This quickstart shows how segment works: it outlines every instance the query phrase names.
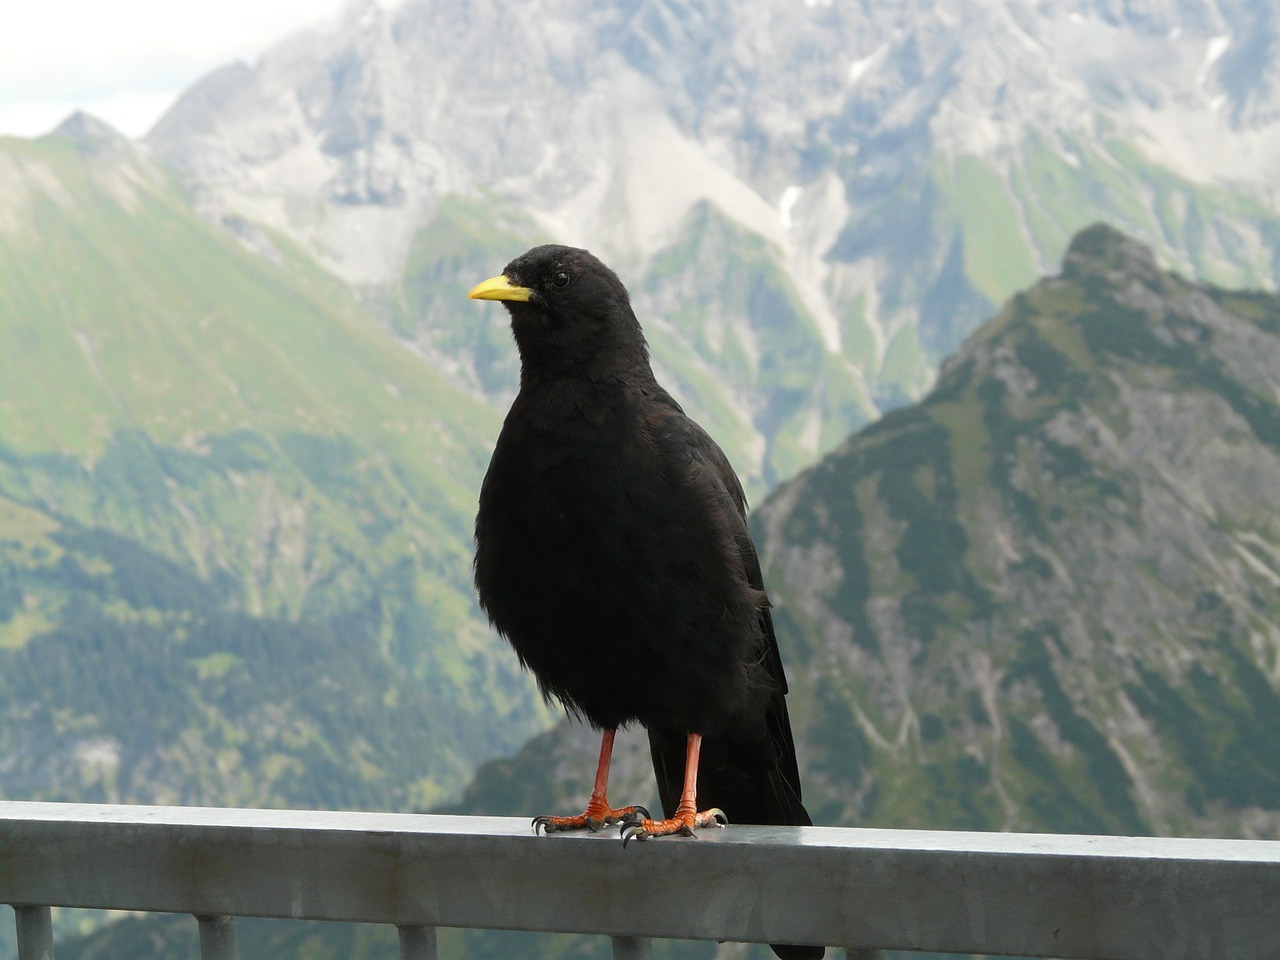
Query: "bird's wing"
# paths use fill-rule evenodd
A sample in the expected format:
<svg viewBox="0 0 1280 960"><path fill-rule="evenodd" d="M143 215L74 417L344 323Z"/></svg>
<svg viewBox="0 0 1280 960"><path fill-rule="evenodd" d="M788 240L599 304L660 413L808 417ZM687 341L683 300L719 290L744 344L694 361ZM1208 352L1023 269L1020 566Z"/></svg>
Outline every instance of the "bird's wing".
<svg viewBox="0 0 1280 960"><path fill-rule="evenodd" d="M659 389L646 406L648 428L664 459L687 465L688 482L708 491L708 509L717 510L724 528L732 535L747 583L762 595L759 617L761 641L760 661L771 688L762 717L725 732L722 742L704 742L704 765L700 772L699 797L705 796L711 806L722 805L736 822L810 823L800 802L801 787L793 736L785 699L788 688L764 585L760 562L746 523L747 504L744 490L726 455L704 429L685 414L675 400ZM679 739L650 734L650 742L663 805L669 816L679 799L685 746Z"/></svg>

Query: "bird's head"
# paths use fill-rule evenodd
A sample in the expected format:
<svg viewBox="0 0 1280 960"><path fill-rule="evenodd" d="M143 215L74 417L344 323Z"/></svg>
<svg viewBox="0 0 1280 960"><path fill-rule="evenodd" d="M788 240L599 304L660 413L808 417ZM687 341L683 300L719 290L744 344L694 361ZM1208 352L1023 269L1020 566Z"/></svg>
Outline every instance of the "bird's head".
<svg viewBox="0 0 1280 960"><path fill-rule="evenodd" d="M562 245L544 245L535 247L508 263L502 274L477 284L467 295L473 299L502 301L510 313L513 334L520 350L524 373L576 371L591 376L608 376L616 366L635 366L638 361L648 368L647 349L625 287L613 271L586 250Z"/></svg>

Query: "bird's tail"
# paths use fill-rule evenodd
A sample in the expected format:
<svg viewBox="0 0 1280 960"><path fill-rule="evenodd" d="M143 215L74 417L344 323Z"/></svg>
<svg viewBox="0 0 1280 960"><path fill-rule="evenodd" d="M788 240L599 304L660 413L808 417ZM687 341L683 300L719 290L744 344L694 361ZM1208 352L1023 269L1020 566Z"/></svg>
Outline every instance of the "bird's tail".
<svg viewBox="0 0 1280 960"><path fill-rule="evenodd" d="M732 824L812 825L811 819L801 800L798 779L789 776L795 769L794 748L785 751L791 740L789 727L781 752L776 736L741 738L731 734L703 737L698 776L698 807L703 810L718 807L724 811ZM664 816L672 817L680 799L684 776L685 736L649 730L650 747ZM800 945L770 944L779 960L820 960L825 952L823 947Z"/></svg>

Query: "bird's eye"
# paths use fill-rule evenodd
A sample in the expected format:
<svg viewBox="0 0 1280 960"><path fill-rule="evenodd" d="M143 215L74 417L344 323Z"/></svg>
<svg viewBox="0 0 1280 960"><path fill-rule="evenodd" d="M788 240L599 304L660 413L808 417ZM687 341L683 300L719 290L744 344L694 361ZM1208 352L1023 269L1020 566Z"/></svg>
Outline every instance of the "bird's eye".
<svg viewBox="0 0 1280 960"><path fill-rule="evenodd" d="M564 289L569 285L571 278L569 273L565 270L561 269L554 272L550 278L550 285L556 289Z"/></svg>

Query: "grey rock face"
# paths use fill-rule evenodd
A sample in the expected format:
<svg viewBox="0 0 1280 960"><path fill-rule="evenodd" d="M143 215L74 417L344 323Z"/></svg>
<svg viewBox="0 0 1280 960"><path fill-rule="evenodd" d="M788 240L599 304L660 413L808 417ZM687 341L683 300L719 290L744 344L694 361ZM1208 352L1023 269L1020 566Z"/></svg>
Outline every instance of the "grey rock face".
<svg viewBox="0 0 1280 960"><path fill-rule="evenodd" d="M443 369L464 369L484 360L440 351L442 308L457 314L457 290L443 283L459 264L420 263L421 247L458 238L433 234L442 204L461 196L494 210L519 210L529 225L508 250L489 254L486 276L526 244L547 239L592 247L627 278L669 354L697 358L697 370L673 364L663 372L687 395L704 394L742 441L732 450L752 482L790 473L882 410L922 395L938 362L1000 302L1059 259L1070 232L1102 217L1151 242L1165 261L1223 282L1270 285L1278 247L1274 204L1266 191L1280 167L1273 43L1278 15L1264 5L1160 2L1036 7L1001 0L863 5L733 0L650 0L602 6L577 0L449 2L415 0L388 12L374 3L353 7L339 23L285 41L251 66L226 67L193 88L147 138L158 156L186 173L200 209L212 219L239 218L281 231L358 289L381 316ZM730 390L715 383L730 372L701 348L701 317L663 328L674 289L653 265L684 254L706 204L762 243L805 321L790 333L824 356L825 377L812 377L790 420L764 413L788 404L783 383L763 369ZM791 454L781 430L805 438ZM404 285L412 278L418 293L406 309Z"/></svg>

